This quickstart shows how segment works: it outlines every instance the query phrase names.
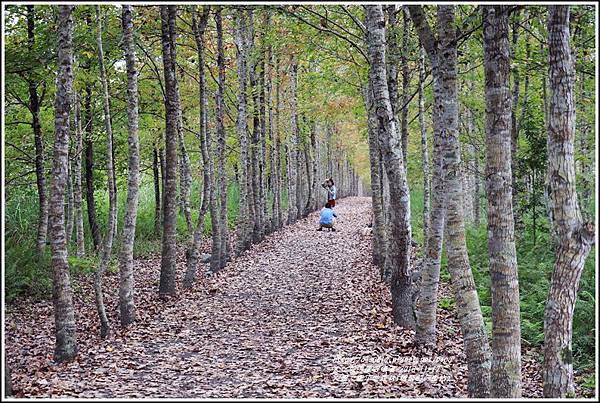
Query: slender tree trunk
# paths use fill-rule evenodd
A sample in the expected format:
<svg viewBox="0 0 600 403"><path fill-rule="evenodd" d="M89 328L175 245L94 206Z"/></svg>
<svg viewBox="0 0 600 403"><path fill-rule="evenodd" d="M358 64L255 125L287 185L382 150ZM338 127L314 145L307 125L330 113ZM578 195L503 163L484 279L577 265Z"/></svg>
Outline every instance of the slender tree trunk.
<svg viewBox="0 0 600 403"><path fill-rule="evenodd" d="M128 167L128 186L126 208L124 220L120 261L119 304L121 325L126 326L133 322L136 316L134 300L134 292L133 251L135 235L138 201L139 179L139 134L138 91L135 46L133 36L133 10L131 5L124 5L122 11L123 45L127 71L127 99L129 160Z"/></svg>
<svg viewBox="0 0 600 403"><path fill-rule="evenodd" d="M484 54L487 140L486 191L487 200L489 267L491 279L492 327L491 397L502 398L513 398L521 396L521 362L520 303L513 214L511 165L515 162L511 157L511 139L514 139L515 119L514 112L511 120L510 67L508 30L508 16L509 6L483 6L484 28Z"/></svg>
<svg viewBox="0 0 600 403"><path fill-rule="evenodd" d="M458 308L457 313L464 339L465 351L468 368L468 394L472 397L488 397L490 387L490 353L477 292L470 266L466 247L463 206L460 146L458 135L458 127L457 90L456 86L457 72L456 60L457 56L455 24L454 17L454 6L438 6L438 39L435 38L419 6L409 6L411 16L416 27L422 44L430 57L434 73L434 87L436 102L443 107L434 115L436 135L440 132L441 142L443 178L446 207L444 235L448 259L448 267Z"/></svg>
<svg viewBox="0 0 600 403"><path fill-rule="evenodd" d="M156 235L160 234L161 228L161 183L160 185L161 180L159 160L159 156L158 145L154 143L153 150L153 175L154 185L155 207L154 227L154 231Z"/></svg>
<svg viewBox="0 0 600 403"><path fill-rule="evenodd" d="M74 173L74 197L75 217L76 239L76 256L81 257L85 256L85 245L83 219L82 171L82 155L83 151L81 118L79 97L77 93L74 93L75 125L76 132L75 151L75 156L74 160L75 164Z"/></svg>
<svg viewBox="0 0 600 403"><path fill-rule="evenodd" d="M402 106L400 123L401 125L401 137L402 143L403 161L405 169L408 165L407 155L408 149L408 137L409 133L408 126L408 118L410 95L410 82L411 74L408 60L406 56L410 49L409 44L409 30L410 18L407 11L406 6L402 6L403 24L402 46L403 52L401 53L402 75Z"/></svg>
<svg viewBox="0 0 600 403"><path fill-rule="evenodd" d="M385 67L385 36L383 12L381 6L365 6L368 45L370 62L369 77L372 87L374 104L378 122L378 138L387 174L390 179L391 218L389 243L391 275L392 311L395 322L401 326L409 328L414 327L414 316L411 298L410 253L411 228L410 223L410 198L403 161L400 139L390 102Z"/></svg>
<svg viewBox="0 0 600 403"><path fill-rule="evenodd" d="M54 360L58 362L70 361L77 355L76 329L68 264L64 216L64 196L67 178L69 134L69 118L73 77L72 33L73 29L72 12L73 6L59 6L58 27L58 68L56 84L55 111L55 138L50 192L48 224L51 253L51 261L53 272L53 300L55 323L55 334L56 338L54 356Z"/></svg>
<svg viewBox="0 0 600 403"><path fill-rule="evenodd" d="M511 189L512 191L512 204L514 207L513 212L515 228L519 228L521 225L521 218L519 214L518 203L519 198L517 182L516 168L519 130L517 115L517 111L520 94L520 77L519 70L516 63L512 69L513 82L512 93L511 129L511 161L512 183ZM512 33L512 59L515 59L514 54L517 50L518 44L518 21L520 10L518 9L513 12Z"/></svg>
<svg viewBox="0 0 600 403"><path fill-rule="evenodd" d="M556 248L556 259L544 316L544 359L543 374L544 396L554 398L574 397L574 391L572 341L572 322L579 283L586 259L594 242L595 230L593 222L583 222L577 198L574 156L575 116L574 91L575 71L570 48L569 6L551 5L549 9L548 27L549 65L549 90L548 137L547 141L550 214L558 241Z"/></svg>
<svg viewBox="0 0 600 403"><path fill-rule="evenodd" d="M67 185L67 195L66 218L66 242L68 247L70 244L73 232L75 215L74 208L73 175L71 161L73 157L71 152L73 152L72 147L69 147L68 165L67 172L68 170Z"/></svg>
<svg viewBox="0 0 600 403"><path fill-rule="evenodd" d="M210 158L211 153L210 136L208 128L208 99L206 93L204 67L205 60L204 53L204 32L208 21L209 13L209 6L204 8L199 22L196 18L196 10L192 11L192 28L198 51L198 70L199 74L198 87L200 105L199 122L199 133L203 166L203 188L201 205L196 226L187 253L187 268L183 283L186 288L190 288L196 281L196 274L203 232L204 232L204 222L205 216L209 209L209 204L212 202L213 196L211 196L213 184L212 179L212 161Z"/></svg>
<svg viewBox="0 0 600 403"><path fill-rule="evenodd" d="M113 156L113 137L108 93L107 77L103 59L102 36L102 29L100 15L100 6L96 6L97 37L98 55L101 81L103 93L104 116L107 141L107 176L108 180L107 185L109 197L109 206L107 232L103 245L103 252L102 259L96 273L94 285L96 302L100 323L100 332L102 339L109 335L109 324L104 303L104 299L102 287L102 282L103 274L111 258L114 235L116 228L116 218L117 211L115 187L115 176Z"/></svg>
<svg viewBox="0 0 600 403"><path fill-rule="evenodd" d="M217 7L215 14L215 18L217 30L217 47L218 55L217 59L218 69L218 86L215 98L215 124L217 140L218 170L219 185L220 205L220 230L219 228L221 246L220 247L219 268L225 267L230 255L230 249L227 210L227 191L228 185L226 169L225 149L226 145L226 136L224 124L225 104L224 105L225 82L225 66L222 23L221 7Z"/></svg>
<svg viewBox="0 0 600 403"><path fill-rule="evenodd" d="M289 185L288 198L288 224L294 223L297 219L298 213L296 197L297 195L297 185L298 181L296 177L298 172L297 167L298 156L297 149L298 148L297 143L298 128L297 123L297 64L295 60L292 60L290 68L290 93L291 121L289 141L288 181Z"/></svg>
<svg viewBox="0 0 600 403"><path fill-rule="evenodd" d="M427 131L425 123L425 96L424 92L425 72L425 52L421 45L419 49L419 123L421 134L422 163L423 181L423 230L424 250L427 250L427 241L430 224L430 189L429 156L427 136Z"/></svg>
<svg viewBox="0 0 600 403"><path fill-rule="evenodd" d="M177 208L176 204L177 180L177 146L179 118L178 109L178 85L175 71L176 67L172 49L174 44L177 6L160 6L161 20L162 44L165 88L166 92L165 102L166 120L165 143L165 184L163 192L164 197L163 204L163 229L159 294L161 296L176 295L176 222Z"/></svg>
<svg viewBox="0 0 600 403"><path fill-rule="evenodd" d="M247 53L246 30L246 17L242 10L238 10L236 17L237 23L237 27L235 33L235 40L237 51L237 65L239 85L238 100L238 112L236 122L236 128L240 143L240 161L239 194L238 234L236 254L239 255L250 246L250 242L251 226L249 214L250 208L248 176L249 170L249 163L247 117L247 61L246 57Z"/></svg>
<svg viewBox="0 0 600 403"><path fill-rule="evenodd" d="M279 229L283 224L283 218L281 202L281 135L280 112L280 98L281 76L279 58L275 57L275 74L276 78L275 91L275 126L273 132L275 147L274 146L275 155L274 153L273 179L273 204L273 213L274 229Z"/></svg>
<svg viewBox="0 0 600 403"><path fill-rule="evenodd" d="M428 230L425 243L425 251L420 279L420 289L416 304L416 331L415 340L422 344L435 344L436 340L438 292L443 238L444 232L444 219L446 212L446 205L444 187L443 154L441 134L443 129L442 122L442 113L444 106L444 100L442 94L442 83L439 70L437 53L431 52L429 56L433 72L433 88L434 94L433 117L433 170L431 184L431 210L429 214ZM410 12L416 17L421 16L418 9Z"/></svg>
<svg viewBox="0 0 600 403"><path fill-rule="evenodd" d="M375 108L373 101L372 87L370 83L365 91L365 105L368 112L368 131L370 168L371 180L371 192L373 215L373 221L372 225L373 231L373 242L372 251L373 263L380 268L381 275L386 262L387 245L386 224L380 174L380 154L377 136L378 128L378 121Z"/></svg>
<svg viewBox="0 0 600 403"><path fill-rule="evenodd" d="M91 102L92 102L92 94L91 85L87 83L86 88L85 106L86 114L86 130L85 153L85 164L86 194L87 214L94 247L94 252L98 250L101 244L100 230L97 221L97 217L95 205L94 184L94 168L93 133L93 114Z"/></svg>
<svg viewBox="0 0 600 403"><path fill-rule="evenodd" d="M39 209L37 235L37 253L40 257L45 251L48 228L48 203L46 186L44 144L40 116L40 100L37 91L37 85L33 80L29 80L29 109L32 116L32 125L34 134L35 154L35 163L36 181L38 193ZM35 12L34 5L27 5L28 47L32 53L34 49L35 37L34 33L35 25Z"/></svg>

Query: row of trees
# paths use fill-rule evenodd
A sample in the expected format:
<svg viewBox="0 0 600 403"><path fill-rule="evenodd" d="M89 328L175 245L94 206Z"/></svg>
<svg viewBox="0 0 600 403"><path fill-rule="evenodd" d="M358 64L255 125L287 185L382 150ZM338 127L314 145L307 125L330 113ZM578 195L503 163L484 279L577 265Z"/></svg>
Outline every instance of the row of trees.
<svg viewBox="0 0 600 403"><path fill-rule="evenodd" d="M77 331L69 270L69 246L74 240L76 256L83 257L87 255L83 219L82 158L86 157L85 178L88 188L85 198L93 247L100 260L93 282L102 338L110 333L110 325L104 302L103 274L111 262L115 240L119 234L119 316L122 327L136 320L134 255L141 166L140 137L142 113L164 116L164 135L152 129L152 180L155 196L155 226L162 239L159 296L174 296L177 292L177 218L180 213L185 221L186 263L183 287L192 287L196 280L206 219L210 215L212 246L210 268L213 273L222 269L234 255L239 255L273 231L304 217L321 206L325 199L320 183L328 176L335 178L339 198L360 193L362 184L343 142L340 127L330 120L319 119L298 108L299 65L295 51L274 53L269 24L271 13L265 9L257 13L251 7L237 7L225 15L222 7L181 7L170 5L148 8L121 7L121 49L109 48L113 63L124 62L126 98L127 162L126 200L122 228L117 228L117 158L115 141L112 94L118 81L109 78L106 61L104 32L112 17L111 9L103 18L101 7L58 6L57 68L54 113L54 137L49 199L46 207L44 147L35 148L41 162L36 164L40 205L38 231L38 253L43 256L48 237L52 258L56 336L55 360L59 362L70 360L77 354ZM78 55L75 50L90 44L73 33L76 22L92 28L92 11L95 11L95 50L100 80L98 93L103 103L100 121L104 123L106 183L109 202L106 230L102 235L95 209L93 147L96 139L90 134L96 115L91 105L93 94L91 81L77 82L78 73L92 65L86 54ZM147 18L160 11L160 53L152 55L153 50L140 43L141 25L134 24L136 11ZM141 70L150 66L164 102L164 112L151 112L140 86ZM180 40L181 34L193 39L195 72L181 71ZM31 113L36 143L44 141L39 122L40 106L33 89L27 106ZM231 233L228 191L232 183L239 190L238 215ZM192 100L182 101L182 74L189 74L197 84L195 94L184 94ZM36 7L28 5L25 10L31 42L35 40ZM231 48L227 33L234 34L236 71L233 83L228 82L227 73L231 68ZM217 66L211 65L206 55L209 44L214 46ZM201 183L198 204L191 201L193 183ZM200 158L194 169L190 148L198 146ZM214 20L215 38L206 38L210 19ZM207 73L215 80L214 97L210 97ZM183 34L178 19L183 19L192 32ZM147 55L142 64L137 56L139 48ZM224 29L225 17L233 23L231 31ZM182 109L194 103L195 114ZM237 91L237 103L229 97ZM78 91L82 86L87 93L83 96ZM191 142L185 132L195 135ZM194 117L196 126L186 120ZM196 222L192 218L197 204ZM88 134L84 144L84 127Z"/></svg>
<svg viewBox="0 0 600 403"><path fill-rule="evenodd" d="M433 79L433 142L431 192L429 197L429 172L426 136L423 136L424 193L432 207L424 209L424 259L418 269L410 255L411 224L402 135L398 119L395 51L398 45L394 35L396 7L365 6L367 41L370 62L368 87L365 91L369 114L369 130L371 153L371 186L375 218L373 261L381 267L385 278L389 273L395 322L402 326L416 329L415 342L426 344L436 344L436 321L442 242L445 246L468 365L468 391L470 396L521 397L521 353L520 306L513 209L513 197L516 193L513 185L515 121L510 81L511 73L509 18L520 7L502 6L482 6L485 85L486 159L485 177L489 259L492 305L492 324L491 347L487 338L478 296L467 252L465 232L466 181L459 137L459 104L457 94L457 49L460 38L456 33L455 6L438 6L435 30L430 27L422 7L408 6L402 10L406 22L409 15L431 67ZM594 241L594 225L582 219L575 184L574 140L575 136L574 69L570 39L568 6L550 6L548 16L549 93L548 100L548 200L552 228L556 236L556 261L546 307L544 325L544 396L563 397L574 393L571 345L573 314L578 285L585 260ZM411 304L411 283L419 270L420 281L412 284L419 294L415 305ZM421 49L420 61L419 92L423 91L424 65ZM419 109L421 131L425 131L422 105Z"/></svg>

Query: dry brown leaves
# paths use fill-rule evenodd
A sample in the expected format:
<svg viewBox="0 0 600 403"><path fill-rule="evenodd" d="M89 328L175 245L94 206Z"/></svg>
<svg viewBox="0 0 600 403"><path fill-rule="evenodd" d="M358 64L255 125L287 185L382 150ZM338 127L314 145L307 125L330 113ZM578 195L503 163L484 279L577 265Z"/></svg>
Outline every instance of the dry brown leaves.
<svg viewBox="0 0 600 403"><path fill-rule="evenodd" d="M15 397L188 397L192 398L293 397L306 398L329 397L464 397L466 392L466 369L460 332L454 313L439 309L438 346L434 349L423 349L413 345L413 331L400 329L391 322L388 287L379 280L378 270L370 264L371 235L361 232L369 220L370 198L347 198L335 206L340 216L337 232L316 232L317 218L315 214L270 236L263 242L251 248L216 275L204 279L191 290L180 290L178 298L162 301L157 296L160 261L158 257L136 262L136 301L140 318L128 329L118 329L117 304L117 273L106 275L106 302L114 328L110 338L99 339L91 277L75 279L75 300L78 329L79 354L74 362L58 365L53 363L53 321L51 301L20 300L8 308L6 344ZM540 395L539 367L534 354L524 353L524 394L532 398ZM184 275L183 248L177 270ZM450 296L449 286L442 284L441 295Z"/></svg>

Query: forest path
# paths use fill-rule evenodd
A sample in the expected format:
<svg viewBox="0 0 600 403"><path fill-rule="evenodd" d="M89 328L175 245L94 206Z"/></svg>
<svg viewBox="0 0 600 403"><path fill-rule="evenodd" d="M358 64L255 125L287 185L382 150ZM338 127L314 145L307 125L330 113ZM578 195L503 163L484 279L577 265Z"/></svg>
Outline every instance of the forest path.
<svg viewBox="0 0 600 403"><path fill-rule="evenodd" d="M137 263L138 309L142 315L136 324L127 330L119 329L104 342L98 338L92 294L76 299L79 325L80 352L77 361L56 366L50 363L53 337L51 304L38 303L31 311L12 314L7 322L14 327L8 342L10 363L13 368L13 386L18 396L139 397L229 397L351 397L464 396L466 371L459 328L452 311L439 309L438 348L424 352L412 343L413 331L400 329L391 322L388 288L379 279L378 271L370 262L371 236L361 234L370 218L370 198L341 199L336 209L340 217L337 232L316 232L318 212L271 235L234 260L219 273L199 283L191 290L180 290L180 296L164 302L155 297L160 266L158 258ZM116 287L107 286L107 301L116 327ZM442 297L448 294L447 286L442 282ZM113 274L107 281L115 283L117 275Z"/></svg>

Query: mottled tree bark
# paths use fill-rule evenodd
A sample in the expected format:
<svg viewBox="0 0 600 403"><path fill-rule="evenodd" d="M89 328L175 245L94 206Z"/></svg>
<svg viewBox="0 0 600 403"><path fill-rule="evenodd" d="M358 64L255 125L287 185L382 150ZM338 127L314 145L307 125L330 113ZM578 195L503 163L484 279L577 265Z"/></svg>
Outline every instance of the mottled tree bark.
<svg viewBox="0 0 600 403"><path fill-rule="evenodd" d="M365 105L368 112L368 131L370 168L371 180L371 192L373 215L373 221L372 225L373 231L373 242L372 251L373 263L380 268L380 274L383 274L383 269L386 262L387 245L386 226L384 211L383 197L381 183L379 165L380 167L380 154L377 136L378 128L378 122L375 108L373 105L373 95L370 83L365 91Z"/></svg>
<svg viewBox="0 0 600 403"><path fill-rule="evenodd" d="M81 118L79 97L77 93L74 93L75 126L76 134L75 144L74 173L74 197L75 219L76 249L76 256L81 257L85 256L85 241L84 236L83 213L82 175L82 155L83 151L82 132Z"/></svg>
<svg viewBox="0 0 600 403"><path fill-rule="evenodd" d="M405 168L405 170L408 165L407 155L408 151L408 137L409 133L408 126L408 120L409 104L411 96L409 87L410 83L411 73L407 55L409 51L409 31L410 19L406 6L402 6L403 26L401 47L402 49L400 61L402 67L401 71L402 75L402 99L401 97L402 106L400 120L400 128L402 145L403 161Z"/></svg>
<svg viewBox="0 0 600 403"><path fill-rule="evenodd" d="M95 276L94 287L98 314L100 322L100 334L102 338L108 337L109 329L109 324L106 312L102 287L103 274L110 260L116 227L117 204L115 182L115 175L113 155L113 138L108 89L106 70L104 64L102 42L102 29L100 15L100 6L96 6L97 40L100 75L103 94L103 106L107 146L107 154L106 158L107 168L107 185L109 197L109 210L108 215L107 232L103 244L102 258Z"/></svg>
<svg viewBox="0 0 600 403"><path fill-rule="evenodd" d="M491 397L504 398L521 397L521 375L520 310L519 287L515 240L512 197L511 148L511 129L515 130L514 113L511 120L510 67L508 28L508 16L509 6L483 6L485 90L486 106L486 149L487 153L486 178L489 268L491 279L492 323Z"/></svg>
<svg viewBox="0 0 600 403"><path fill-rule="evenodd" d="M457 303L457 313L464 339L465 351L468 368L468 394L472 397L485 397L489 396L490 380L490 353L477 292L469 263L466 245L463 207L460 145L458 137L457 67L456 62L457 55L454 13L454 6L438 6L438 39L435 38L424 17L421 6L409 6L411 15L421 41L429 56L434 70L434 89L438 112L433 116L437 122L434 127L435 135L441 137L443 179L446 207L444 235L448 259L448 267Z"/></svg>
<svg viewBox="0 0 600 403"><path fill-rule="evenodd" d="M161 271L159 287L159 296L176 295L176 220L177 208L176 204L177 180L177 155L178 123L178 85L175 70L175 62L171 48L176 45L172 42L173 37L172 32L175 28L177 6L160 6L163 60L164 70L164 78L166 94L165 99L166 122L165 139L165 184L163 192L163 228L161 262Z"/></svg>
<svg viewBox="0 0 600 403"><path fill-rule="evenodd" d="M519 228L522 225L518 207L518 192L516 170L517 155L519 131L519 126L517 116L517 111L520 95L520 78L519 69L515 62L512 71L513 82L512 91L511 129L511 164L512 186L511 184L513 213L515 228ZM516 9L513 13L512 30L512 52L513 54L511 58L514 59L514 52L516 52L518 45L518 21L520 10Z"/></svg>
<svg viewBox="0 0 600 403"><path fill-rule="evenodd" d="M204 222L205 216L209 209L209 205L214 205L214 196L212 195L213 179L213 166L211 156L211 143L210 134L208 128L208 98L206 92L206 88L204 68L205 59L204 50L204 33L208 21L209 13L209 6L204 7L199 21L197 21L196 14L196 10L192 10L192 28L197 48L198 58L198 97L200 106L199 117L199 134L203 164L203 188L201 205L196 226L186 255L187 259L187 268L183 283L185 287L189 288L196 282L196 274L202 238L204 230Z"/></svg>
<svg viewBox="0 0 600 403"><path fill-rule="evenodd" d="M161 178L159 160L159 156L158 145L154 143L153 148L153 172L154 188L155 204L154 227L154 231L156 235L160 234L161 226L161 186Z"/></svg>
<svg viewBox="0 0 600 403"><path fill-rule="evenodd" d="M85 105L86 115L86 129L85 152L85 170L86 192L86 196L87 214L94 247L94 251L97 251L101 244L101 239L99 227L97 221L97 217L95 205L94 184L94 168L93 133L93 114L91 102L92 102L92 93L91 86L89 83L86 87Z"/></svg>
<svg viewBox="0 0 600 403"><path fill-rule="evenodd" d="M71 145L69 148L68 162L67 173L68 171L67 184L67 191L66 198L67 196L66 215L66 240L67 246L70 244L73 232L74 224L74 203L73 180L73 172L71 161L73 157L72 154L73 151Z"/></svg>
<svg viewBox="0 0 600 403"><path fill-rule="evenodd" d="M73 359L77 353L76 330L68 264L64 216L64 196L67 178L69 134L70 123L69 118L73 77L72 33L73 29L72 12L73 6L59 6L58 23L57 27L58 39L57 55L58 59L58 69L56 83L55 110L55 135L50 193L48 225L51 253L51 261L53 272L53 300L55 323L55 343L54 360L58 362L69 361Z"/></svg>
<svg viewBox="0 0 600 403"><path fill-rule="evenodd" d="M298 180L297 177L298 171L297 167L298 157L298 145L297 100L297 61L292 59L290 69L290 108L291 118L289 138L289 147L288 176L288 225L293 223L298 219L297 199L296 201Z"/></svg>
<svg viewBox="0 0 600 403"><path fill-rule="evenodd" d="M281 228L283 224L283 216L281 204L281 195L282 187L281 180L281 135L280 112L281 75L279 58L275 57L275 75L276 79L275 86L275 106L274 117L275 119L273 132L274 142L274 164L272 169L273 189L273 227L275 230Z"/></svg>
<svg viewBox="0 0 600 403"><path fill-rule="evenodd" d="M250 237L252 229L249 214L250 208L248 176L249 168L248 136L247 119L247 58L246 17L243 10L238 10L236 17L237 26L235 33L235 40L237 52L237 59L236 57L239 84L238 99L238 111L236 121L236 128L240 143L240 164L239 187L239 209L236 254L239 255L250 246Z"/></svg>
<svg viewBox="0 0 600 403"><path fill-rule="evenodd" d="M575 119L574 86L575 71L570 48L569 6L549 5L548 30L549 58L549 88L548 137L547 141L548 157L548 185L550 214L558 242L556 246L556 259L544 316L544 361L543 372L544 396L555 398L574 397L574 391L572 347L572 322L579 283L586 259L594 242L595 230L593 223L583 221L577 198L574 155Z"/></svg>
<svg viewBox="0 0 600 403"><path fill-rule="evenodd" d="M221 244L220 249L219 264L218 268L223 268L229 259L230 253L230 248L227 211L227 191L228 183L226 169L226 160L225 156L226 138L224 123L225 106L224 102L225 82L225 66L222 23L221 7L217 7L215 14L215 18L217 30L217 50L218 80L218 87L215 96L215 125L217 141L218 171L219 194L220 202L219 218L220 226L219 231Z"/></svg>
<svg viewBox="0 0 600 403"><path fill-rule="evenodd" d="M33 80L29 80L28 84L29 90L29 110L32 116L32 126L34 135L35 153L35 164L36 182L38 194L39 208L37 234L37 253L39 257L45 252L48 227L48 202L46 186L44 144L40 116L40 101L37 90L37 85ZM28 46L29 51L32 52L34 47L35 39L34 31L35 27L35 12L34 5L27 5L27 24Z"/></svg>
<svg viewBox="0 0 600 403"><path fill-rule="evenodd" d="M425 53L423 47L419 46L419 87L418 91L419 103L419 123L421 135L422 164L423 184L423 230L424 250L427 250L427 246L430 223L430 184L429 161L429 155L427 135L427 131L425 123L425 96L424 92L425 72Z"/></svg>
<svg viewBox="0 0 600 403"><path fill-rule="evenodd" d="M134 292L133 249L134 245L138 202L139 180L139 135L138 90L135 48L133 33L133 10L131 5L123 5L122 13L123 47L126 62L127 76L127 99L129 160L128 165L128 185L126 207L123 230L120 260L119 303L120 313L120 321L122 326L126 326L133 322L136 316L134 300Z"/></svg>
<svg viewBox="0 0 600 403"><path fill-rule="evenodd" d="M366 25L368 30L367 39L370 60L369 77L373 92L373 106L377 117L379 146L382 152L386 172L390 180L390 206L391 214L389 244L389 260L391 271L392 312L395 322L400 326L409 328L414 327L414 315L411 297L410 254L411 235L410 216L410 197L407 184L405 168L403 164L402 148L398 131L390 102L385 67L385 35L383 11L381 6L365 6L366 16Z"/></svg>

